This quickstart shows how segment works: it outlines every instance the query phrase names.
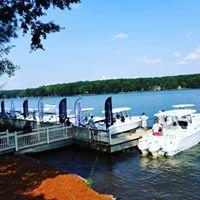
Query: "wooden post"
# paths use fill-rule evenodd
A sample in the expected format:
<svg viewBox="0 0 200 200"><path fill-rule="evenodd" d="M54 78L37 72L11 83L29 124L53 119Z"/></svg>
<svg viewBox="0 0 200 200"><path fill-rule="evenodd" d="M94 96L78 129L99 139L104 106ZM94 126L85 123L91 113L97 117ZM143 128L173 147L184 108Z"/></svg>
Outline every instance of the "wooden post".
<svg viewBox="0 0 200 200"><path fill-rule="evenodd" d="M17 136L17 132L15 130L14 134L15 132L15 150L18 151L18 143Z"/></svg>

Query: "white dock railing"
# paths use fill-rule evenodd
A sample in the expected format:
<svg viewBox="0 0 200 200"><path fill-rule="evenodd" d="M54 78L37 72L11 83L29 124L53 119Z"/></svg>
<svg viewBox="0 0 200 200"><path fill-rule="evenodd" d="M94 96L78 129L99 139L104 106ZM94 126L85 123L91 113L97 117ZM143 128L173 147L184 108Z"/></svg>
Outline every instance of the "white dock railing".
<svg viewBox="0 0 200 200"><path fill-rule="evenodd" d="M42 128L37 131L29 133L18 132L10 133L6 132L0 133L0 153L4 152L4 151L12 149L18 151L18 150L45 144L47 144L62 140L68 139L73 137L72 134L72 127L57 126L53 126L55 127Z"/></svg>
<svg viewBox="0 0 200 200"><path fill-rule="evenodd" d="M34 147L39 146L56 142L69 139L73 139L88 142L94 141L97 142L102 142L107 145L110 145L112 141L111 142L111 137L109 131L89 128L90 127L79 127L81 126L66 127L62 125L55 125L53 126L49 126L47 129L46 127L38 128L34 129L32 133L14 132L15 133L4 132L0 133L0 154L5 153L9 151L18 151L23 150Z"/></svg>
<svg viewBox="0 0 200 200"><path fill-rule="evenodd" d="M105 130L94 129L87 127L75 126L73 130L73 135L74 139L85 141L93 141L102 142L110 144L111 137L110 136L109 131Z"/></svg>
<svg viewBox="0 0 200 200"><path fill-rule="evenodd" d="M15 138L14 133L10 133L7 131L5 132L1 132L0 135L0 154L1 152L1 151L5 151L7 150L14 149L15 147Z"/></svg>

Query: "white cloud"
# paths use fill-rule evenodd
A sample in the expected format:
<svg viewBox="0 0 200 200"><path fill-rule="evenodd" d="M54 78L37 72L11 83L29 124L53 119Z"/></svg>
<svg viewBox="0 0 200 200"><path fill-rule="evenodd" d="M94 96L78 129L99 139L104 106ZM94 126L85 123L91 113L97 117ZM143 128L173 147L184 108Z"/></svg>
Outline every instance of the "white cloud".
<svg viewBox="0 0 200 200"><path fill-rule="evenodd" d="M180 65L195 63L198 63L200 60L200 46L193 51L187 54L183 59L183 60L178 62L177 64Z"/></svg>
<svg viewBox="0 0 200 200"><path fill-rule="evenodd" d="M183 65L188 64L188 62L183 60L176 63L178 65Z"/></svg>
<svg viewBox="0 0 200 200"><path fill-rule="evenodd" d="M193 61L200 60L200 47L197 48L197 49L192 52L191 52L187 55L185 56L184 60L187 61Z"/></svg>
<svg viewBox="0 0 200 200"><path fill-rule="evenodd" d="M162 63L162 59L160 58L149 58L145 56L139 59L139 63L146 64L157 64Z"/></svg>
<svg viewBox="0 0 200 200"><path fill-rule="evenodd" d="M102 80L106 80L115 79L119 79L121 77L117 77L113 76L114 77L107 76L103 76L99 79Z"/></svg>
<svg viewBox="0 0 200 200"><path fill-rule="evenodd" d="M180 52L176 51L175 53L174 51L174 56L177 57L178 57L182 54Z"/></svg>
<svg viewBox="0 0 200 200"><path fill-rule="evenodd" d="M114 39L121 40L127 39L128 38L128 34L123 33L119 33L115 35L114 34Z"/></svg>

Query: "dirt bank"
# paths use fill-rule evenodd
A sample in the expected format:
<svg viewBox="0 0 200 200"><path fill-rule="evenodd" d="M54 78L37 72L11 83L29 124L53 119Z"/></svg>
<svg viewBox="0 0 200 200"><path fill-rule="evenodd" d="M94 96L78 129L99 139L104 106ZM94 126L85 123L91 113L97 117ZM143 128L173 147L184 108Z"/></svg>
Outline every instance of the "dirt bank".
<svg viewBox="0 0 200 200"><path fill-rule="evenodd" d="M0 199L4 200L17 199L29 199L68 200L111 200L114 198L112 196L100 194L91 189L92 188L87 187L83 179L76 175L70 174L65 174L61 172L43 165L40 162L28 157L19 155L9 154L7 155L0 156Z"/></svg>

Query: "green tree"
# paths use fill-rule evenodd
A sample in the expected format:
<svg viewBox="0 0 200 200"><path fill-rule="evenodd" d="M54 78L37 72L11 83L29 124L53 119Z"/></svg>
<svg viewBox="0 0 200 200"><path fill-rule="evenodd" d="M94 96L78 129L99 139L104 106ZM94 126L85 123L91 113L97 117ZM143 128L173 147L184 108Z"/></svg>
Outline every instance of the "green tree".
<svg viewBox="0 0 200 200"><path fill-rule="evenodd" d="M7 74L8 76L12 76L17 68L18 67L9 60L6 57L12 47L10 44L10 39L17 38L19 29L20 31L21 29L24 35L30 32L31 36L31 40L30 44L31 50L44 49L42 43L42 39L46 39L48 34L58 32L62 29L59 25L51 21L46 22L42 21L42 16L47 15L47 11L51 8L57 8L63 10L70 9L71 4L80 2L80 0L0 0L0 75Z"/></svg>

